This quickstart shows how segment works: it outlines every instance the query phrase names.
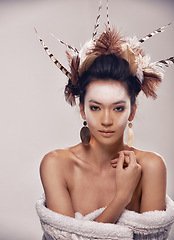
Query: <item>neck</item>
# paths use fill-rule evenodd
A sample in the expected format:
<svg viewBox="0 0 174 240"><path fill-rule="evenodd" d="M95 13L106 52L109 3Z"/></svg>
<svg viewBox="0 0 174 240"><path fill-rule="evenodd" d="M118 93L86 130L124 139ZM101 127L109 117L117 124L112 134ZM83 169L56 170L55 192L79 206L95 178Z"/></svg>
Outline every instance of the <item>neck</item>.
<svg viewBox="0 0 174 240"><path fill-rule="evenodd" d="M112 145L101 144L93 139L92 137L90 144L87 151L88 151L88 158L90 162L100 168L107 167L105 166L110 166L110 160L111 160L118 157L118 152L124 149L125 147L125 145L123 141L123 135L117 142Z"/></svg>

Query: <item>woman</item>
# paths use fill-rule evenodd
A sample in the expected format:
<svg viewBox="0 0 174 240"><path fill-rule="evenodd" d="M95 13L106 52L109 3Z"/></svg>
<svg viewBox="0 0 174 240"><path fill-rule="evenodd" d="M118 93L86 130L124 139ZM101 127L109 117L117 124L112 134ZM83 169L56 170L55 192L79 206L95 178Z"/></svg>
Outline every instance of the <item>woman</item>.
<svg viewBox="0 0 174 240"><path fill-rule="evenodd" d="M147 37L138 42L135 38L126 40L115 30L111 30L108 22L108 26L105 31L96 39L98 23L96 23L92 41L86 43L79 53L76 49L68 45L75 53L74 57L67 53L70 64L71 72L67 71L52 54L40 39L47 53L54 62L68 77L69 81L65 88L65 93L66 99L72 106L75 102L75 97L79 97L79 106L81 115L84 120L84 126L81 131L81 136L82 142L75 146L60 150L53 151L45 155L41 163L40 170L41 178L45 194L46 205L48 209L59 214L73 218L75 218L77 212L84 216L88 215L98 209L104 209L92 221L103 223L117 223L120 217L125 209L138 213L142 213L156 210L161 211L166 209L166 167L163 158L156 153L139 150L133 147L131 141L126 144L123 139L125 129L127 125L131 128L136 111L136 98L141 90L146 96L156 98L156 88L161 81L162 75L156 64L150 64L149 59L140 47L140 42L147 40ZM160 236L158 232L151 234L152 237ZM160 233L164 236L166 230ZM131 133L128 137L132 140Z"/></svg>
<svg viewBox="0 0 174 240"><path fill-rule="evenodd" d="M165 210L166 182L166 168L163 159L157 154L128 147L123 140L124 131L127 125L128 121L132 121L135 115L136 107L135 96L138 94L130 87L132 80L139 91L139 82L137 85L130 72L128 63L122 58L109 54L98 57L88 70L84 74L80 80L80 84L86 85L81 87L82 91L80 98L80 110L82 118L87 121L91 134L91 142L86 146L82 143L64 150L58 150L48 153L41 162L41 177L46 197L47 207L52 210L65 215L75 217L75 212L79 212L85 215L99 208L107 206L105 210L95 221L104 222L115 223L124 208L141 213L146 211L157 210Z"/></svg>

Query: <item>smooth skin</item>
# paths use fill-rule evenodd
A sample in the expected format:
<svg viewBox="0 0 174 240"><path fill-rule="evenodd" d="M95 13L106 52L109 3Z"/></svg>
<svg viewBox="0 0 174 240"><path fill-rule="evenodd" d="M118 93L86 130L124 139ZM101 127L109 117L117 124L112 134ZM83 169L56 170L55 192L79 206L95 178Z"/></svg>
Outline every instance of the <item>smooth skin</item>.
<svg viewBox="0 0 174 240"><path fill-rule="evenodd" d="M45 155L41 163L40 168L41 178L46 197L47 207L55 212L75 218L75 212L79 212L85 215L101 207L107 207L94 221L108 223L115 223L125 208L137 212L142 213L147 211L160 210L165 210L166 186L166 167L162 157L154 153L131 148L126 145L123 140L124 131L128 122L133 120L136 112L136 105L131 108L130 98L125 88L118 82L110 80L108 81L99 80L90 83L87 88L84 106L79 105L82 118L87 121L92 136L89 146L85 146L81 143L68 149L56 150ZM103 132L103 131L110 131L109 135Z"/></svg>

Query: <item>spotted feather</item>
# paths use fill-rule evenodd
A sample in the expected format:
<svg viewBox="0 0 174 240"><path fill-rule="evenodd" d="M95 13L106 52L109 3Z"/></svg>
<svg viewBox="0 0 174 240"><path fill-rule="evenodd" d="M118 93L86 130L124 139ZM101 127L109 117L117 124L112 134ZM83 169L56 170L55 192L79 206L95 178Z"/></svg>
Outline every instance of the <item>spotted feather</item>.
<svg viewBox="0 0 174 240"><path fill-rule="evenodd" d="M147 35L138 41L141 43L145 42L147 40L157 34L162 32L169 26L174 22L170 22L172 23L167 24L164 26L160 28L159 28L156 30Z"/></svg>
<svg viewBox="0 0 174 240"><path fill-rule="evenodd" d="M96 19L96 24L95 22L94 30L92 38L92 39L95 43L96 39L97 31L99 26L100 12L102 8L101 0L99 6L98 11L98 15Z"/></svg>
<svg viewBox="0 0 174 240"><path fill-rule="evenodd" d="M170 57L170 58L163 60L161 60L157 62L156 61L156 65L160 67L164 67L162 66L168 67L172 64L174 64L174 57Z"/></svg>
<svg viewBox="0 0 174 240"><path fill-rule="evenodd" d="M37 32L37 34L39 38L40 42L42 45L44 49L48 55L57 67L70 79L71 79L71 73L67 71L67 69L63 67L61 63L58 61L50 51L46 45L45 45L43 41L39 36L36 29L34 27L36 34Z"/></svg>
<svg viewBox="0 0 174 240"><path fill-rule="evenodd" d="M106 7L107 13L107 23L108 29L110 32L110 27L109 14L109 0L107 0L107 9Z"/></svg>
<svg viewBox="0 0 174 240"><path fill-rule="evenodd" d="M78 49L70 45L59 39L54 35L51 33L52 36L57 39L60 43L64 45L68 48L74 52L78 54L80 52L77 50Z"/></svg>

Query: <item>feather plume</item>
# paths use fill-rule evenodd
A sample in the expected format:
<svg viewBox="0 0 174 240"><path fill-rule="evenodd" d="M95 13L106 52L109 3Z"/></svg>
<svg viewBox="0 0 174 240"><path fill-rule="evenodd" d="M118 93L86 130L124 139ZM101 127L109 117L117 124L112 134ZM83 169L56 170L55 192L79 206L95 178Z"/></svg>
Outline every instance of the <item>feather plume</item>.
<svg viewBox="0 0 174 240"><path fill-rule="evenodd" d="M119 32L118 33L115 29L109 30L106 26L106 31L102 33L98 39L95 44L88 44L91 42L89 42L85 44L85 49L83 46L83 51L80 50L80 60L82 55L86 56L85 57L84 61L82 61L82 62L79 69L79 75L81 76L85 70L86 71L88 69L97 57L103 54L105 55L110 54L121 55L122 51L123 53L122 46L122 45L125 41L122 40L122 37ZM90 47L87 46L89 45Z"/></svg>
<svg viewBox="0 0 174 240"><path fill-rule="evenodd" d="M69 94L68 98L66 100L71 106L75 106L76 104L75 97L72 93L70 94Z"/></svg>
<svg viewBox="0 0 174 240"><path fill-rule="evenodd" d="M79 89L78 85L79 75L78 71L79 67L80 59L78 55L73 57L67 52L68 54L67 56L69 57L71 61L70 60L71 75L71 79L69 79L68 83L65 88L65 98L68 103L72 106L76 105L75 95L76 96L80 95L79 94Z"/></svg>
<svg viewBox="0 0 174 240"><path fill-rule="evenodd" d="M79 92L78 86L77 88L79 76L78 71L80 60L80 59L78 55L73 57L66 51L67 56L69 60L69 63L71 71L71 78L65 88L65 90L64 92L66 101L72 106L76 105L75 96L76 95L80 94L79 93L78 90Z"/></svg>
<svg viewBox="0 0 174 240"><path fill-rule="evenodd" d="M126 44L127 42L134 53L136 57L137 56L141 55L143 57L145 56L145 52L143 50L140 46L140 42L138 41L137 37L134 36L133 38L126 38Z"/></svg>
<svg viewBox="0 0 174 240"><path fill-rule="evenodd" d="M162 68L163 66L168 67L173 64L174 64L174 57L170 57L170 58L163 60L158 61L157 60L156 65Z"/></svg>
<svg viewBox="0 0 174 240"><path fill-rule="evenodd" d="M110 54L112 53L116 55L120 55L122 52L122 44L125 42L122 39L122 35L121 37L120 33L113 29L114 30L109 30L107 27L106 32L103 32L97 41L93 51L95 53L98 55L105 54Z"/></svg>
<svg viewBox="0 0 174 240"><path fill-rule="evenodd" d="M78 55L76 57L75 55L72 59L70 67L71 67L71 81L74 86L77 86L78 81L79 77L79 73L78 73L80 61L80 59Z"/></svg>
<svg viewBox="0 0 174 240"><path fill-rule="evenodd" d="M75 96L72 92L72 89L70 85L72 85L68 83L65 87L65 91L64 92L65 96L65 100L72 106L76 105Z"/></svg>
<svg viewBox="0 0 174 240"><path fill-rule="evenodd" d="M94 28L93 37L92 35L92 39L95 43L96 39L97 31L99 26L100 12L102 8L102 5L100 0L100 2L98 12L97 19L96 17L96 22Z"/></svg>
<svg viewBox="0 0 174 240"><path fill-rule="evenodd" d="M79 51L77 50L78 49L70 45L59 39L51 33L50 33L53 37L57 39L60 43L64 45L75 53L79 53Z"/></svg>
<svg viewBox="0 0 174 240"><path fill-rule="evenodd" d="M158 74L160 73L156 73L155 74L154 69L150 68L148 70L144 71L144 77L143 84L141 86L142 91L145 93L146 97L150 97L149 96L153 98L154 99L158 98L157 97L156 91L159 84L161 83L162 79L162 75Z"/></svg>
<svg viewBox="0 0 174 240"><path fill-rule="evenodd" d="M139 66L138 65L137 71L135 76L136 76L142 85L144 78L144 77L142 68Z"/></svg>
<svg viewBox="0 0 174 240"><path fill-rule="evenodd" d="M174 22L170 22L172 23L167 24L162 27L161 27L147 35L138 41L141 43L145 42L147 40L155 35L159 33L161 33L169 26Z"/></svg>
<svg viewBox="0 0 174 240"><path fill-rule="evenodd" d="M39 36L36 29L34 27L36 34L37 32L37 34L39 38L40 42L42 45L44 49L48 55L57 67L69 78L71 78L71 76L70 71L69 73L65 67L63 67L63 66L54 56L50 51L43 41Z"/></svg>
<svg viewBox="0 0 174 240"><path fill-rule="evenodd" d="M79 52L80 61L80 65L82 64L90 53L92 53L93 50L95 45L94 41L92 39L88 41L83 45L83 46Z"/></svg>
<svg viewBox="0 0 174 240"><path fill-rule="evenodd" d="M107 13L107 23L108 29L110 32L110 27L109 14L109 0L107 0L107 9L106 7Z"/></svg>
<svg viewBox="0 0 174 240"><path fill-rule="evenodd" d="M72 62L72 58L73 58L67 50L66 53L69 65L70 66Z"/></svg>

